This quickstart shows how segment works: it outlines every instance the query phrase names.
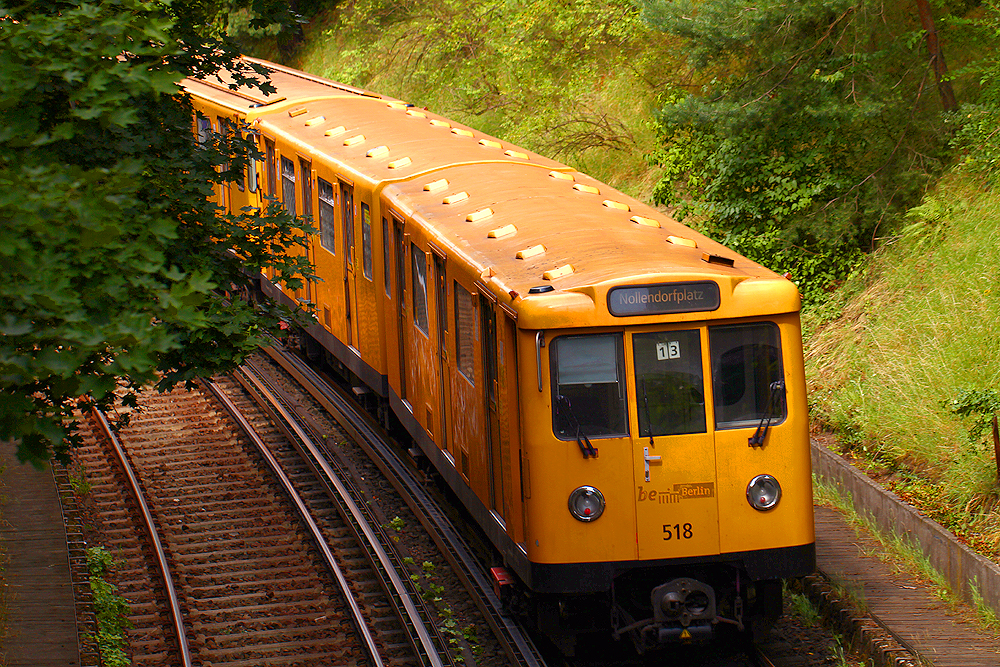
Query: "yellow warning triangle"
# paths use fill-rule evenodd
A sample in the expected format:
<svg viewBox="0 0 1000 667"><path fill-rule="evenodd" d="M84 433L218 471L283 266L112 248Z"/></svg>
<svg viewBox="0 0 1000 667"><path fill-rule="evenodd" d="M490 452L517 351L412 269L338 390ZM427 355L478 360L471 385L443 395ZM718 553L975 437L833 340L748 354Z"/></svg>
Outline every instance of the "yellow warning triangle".
<svg viewBox="0 0 1000 667"><path fill-rule="evenodd" d="M684 628L680 636L680 639L690 639L693 637L692 636L687 628Z"/></svg>

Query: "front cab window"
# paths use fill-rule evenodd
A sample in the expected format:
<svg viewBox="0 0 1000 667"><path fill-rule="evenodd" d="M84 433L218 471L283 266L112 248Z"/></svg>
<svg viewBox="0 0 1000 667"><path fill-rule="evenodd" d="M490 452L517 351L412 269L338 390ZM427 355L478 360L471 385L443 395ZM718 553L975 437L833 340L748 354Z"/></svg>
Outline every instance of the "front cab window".
<svg viewBox="0 0 1000 667"><path fill-rule="evenodd" d="M568 336L555 338L551 343L554 429L555 435L561 439L571 440L583 436L590 438L608 438L628 435L625 404L623 346L621 333L604 335Z"/></svg>
<svg viewBox="0 0 1000 667"><path fill-rule="evenodd" d="M741 325L709 327L709 336L712 359L713 386L717 429L732 429L756 426L765 419L774 424L782 422L787 414L784 397L783 371L778 326L767 322Z"/></svg>

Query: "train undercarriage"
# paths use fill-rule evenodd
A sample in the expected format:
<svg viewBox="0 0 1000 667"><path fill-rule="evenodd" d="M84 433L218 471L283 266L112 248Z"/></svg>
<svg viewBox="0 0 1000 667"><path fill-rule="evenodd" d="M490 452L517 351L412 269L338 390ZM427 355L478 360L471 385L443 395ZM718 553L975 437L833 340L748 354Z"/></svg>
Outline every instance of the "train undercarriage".
<svg viewBox="0 0 1000 667"><path fill-rule="evenodd" d="M523 617L549 639L564 655L573 656L581 653L588 644L608 640L630 642L640 655L676 643L701 643L723 639L758 641L764 638L782 613L782 582L776 579L753 581L744 572L734 568L694 567L667 575L658 569L630 571L616 579L611 591L605 594L573 595L535 594L523 589L515 590L508 577L501 593L511 611Z"/></svg>

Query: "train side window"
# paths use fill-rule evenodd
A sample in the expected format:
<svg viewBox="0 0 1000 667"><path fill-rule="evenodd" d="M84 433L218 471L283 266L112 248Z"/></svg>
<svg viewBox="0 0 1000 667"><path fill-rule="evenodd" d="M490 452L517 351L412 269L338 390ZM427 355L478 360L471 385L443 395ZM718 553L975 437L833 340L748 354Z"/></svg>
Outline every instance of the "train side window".
<svg viewBox="0 0 1000 667"><path fill-rule="evenodd" d="M764 419L770 418L771 425L782 422L787 415L778 327L773 323L766 322L743 325L709 327L709 342L711 351L716 425L717 429L732 429L756 426Z"/></svg>
<svg viewBox="0 0 1000 667"><path fill-rule="evenodd" d="M555 337L550 348L553 392L553 427L555 435L560 439L572 440L584 435L591 439L628 436L624 379L623 338L621 334Z"/></svg>
<svg viewBox="0 0 1000 667"><path fill-rule="evenodd" d="M319 215L320 242L322 247L335 255L335 218L336 204L333 186L328 182L322 179L318 179Z"/></svg>
<svg viewBox="0 0 1000 667"><path fill-rule="evenodd" d="M276 153L274 141L269 139L265 139L265 152L268 193L271 197L277 197Z"/></svg>
<svg viewBox="0 0 1000 667"><path fill-rule="evenodd" d="M234 123L231 119L219 117L220 133L224 141L228 143L240 137L236 132ZM242 174L233 181L240 192L245 191L245 174ZM231 167L231 163L227 161L223 165L223 170L228 171ZM230 148L230 153L233 151Z"/></svg>
<svg viewBox="0 0 1000 667"><path fill-rule="evenodd" d="M415 326L425 334L429 334L427 303L427 261L426 254L415 244L411 243L412 292L413 319Z"/></svg>
<svg viewBox="0 0 1000 667"><path fill-rule="evenodd" d="M372 235L371 214L369 205L363 202L360 205L361 209L362 229L362 247L363 269L364 276L369 280L372 280L373 274L372 239Z"/></svg>
<svg viewBox="0 0 1000 667"><path fill-rule="evenodd" d="M301 192L303 207L303 216L312 217L312 201L311 162L300 158L299 162L301 185Z"/></svg>
<svg viewBox="0 0 1000 667"><path fill-rule="evenodd" d="M473 295L455 280L454 287L456 346L456 362L458 370L470 381L474 383L474 367L475 325L476 321Z"/></svg>
<svg viewBox="0 0 1000 667"><path fill-rule="evenodd" d="M390 270L391 262L391 248L389 230L389 223L387 218L383 216L382 223L383 259L383 269L384 289L386 296L391 297L391 274Z"/></svg>
<svg viewBox="0 0 1000 667"><path fill-rule="evenodd" d="M199 115L197 118L197 140L199 144L206 144L209 140L212 129L211 119Z"/></svg>
<svg viewBox="0 0 1000 667"><path fill-rule="evenodd" d="M642 437L706 432L706 421L701 339L700 331L696 329L645 333L637 333L632 336L639 432Z"/></svg>
<svg viewBox="0 0 1000 667"><path fill-rule="evenodd" d="M252 156L249 159L249 163L247 169L247 180L249 191L253 193L257 192L259 187L258 180L258 160ZM255 133L248 133L247 139L255 144L256 148L256 137Z"/></svg>
<svg viewBox="0 0 1000 667"><path fill-rule="evenodd" d="M295 192L295 166L293 161L282 156L281 161L282 195L282 199L285 210L292 215L296 215Z"/></svg>

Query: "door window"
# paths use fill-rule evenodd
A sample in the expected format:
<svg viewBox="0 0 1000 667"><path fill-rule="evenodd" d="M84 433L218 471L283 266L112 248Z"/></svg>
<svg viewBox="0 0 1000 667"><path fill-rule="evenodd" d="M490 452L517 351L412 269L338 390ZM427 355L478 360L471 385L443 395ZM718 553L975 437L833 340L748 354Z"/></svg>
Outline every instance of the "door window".
<svg viewBox="0 0 1000 667"><path fill-rule="evenodd" d="M456 364L459 371L470 381L474 381L474 355L475 321L474 299L472 294L456 281L454 285L456 348Z"/></svg>
<svg viewBox="0 0 1000 667"><path fill-rule="evenodd" d="M208 144L211 137L212 127L211 120L202 116L198 116L197 119L198 141L199 144Z"/></svg>
<svg viewBox="0 0 1000 667"><path fill-rule="evenodd" d="M301 182L301 191L303 212L303 216L312 217L312 197L311 168L311 162L299 158L299 170Z"/></svg>
<svg viewBox="0 0 1000 667"><path fill-rule="evenodd" d="M371 214L369 205L363 202L361 204L362 237L363 273L367 279L372 280L373 274L372 239L372 235Z"/></svg>
<svg viewBox="0 0 1000 667"><path fill-rule="evenodd" d="M341 190L342 216L344 227L344 233L345 255L348 265L353 266L354 212L353 201L353 187L341 182Z"/></svg>
<svg viewBox="0 0 1000 667"><path fill-rule="evenodd" d="M265 154L268 195L275 198L277 195L276 189L277 185L276 166L275 162L276 156L276 151L274 141L265 138Z"/></svg>
<svg viewBox="0 0 1000 667"><path fill-rule="evenodd" d="M383 267L383 273L384 289L386 296L391 297L391 275L390 271L391 261L391 251L388 219L383 216L382 223Z"/></svg>
<svg viewBox="0 0 1000 667"><path fill-rule="evenodd" d="M700 332L695 330L635 333L632 338L635 373L637 410L640 436L656 436L706 432L706 421Z"/></svg>
<svg viewBox="0 0 1000 667"><path fill-rule="evenodd" d="M329 182L318 178L319 214L320 242L322 247L335 255L335 216L336 204L333 186Z"/></svg>
<svg viewBox="0 0 1000 667"><path fill-rule="evenodd" d="M286 211L293 215L296 213L295 192L295 167L294 162L282 156L281 161L282 193L283 195L283 204Z"/></svg>
<svg viewBox="0 0 1000 667"><path fill-rule="evenodd" d="M413 321L415 326L420 329L423 333L428 334L427 292L427 263L426 254L415 245L411 243L412 277Z"/></svg>

